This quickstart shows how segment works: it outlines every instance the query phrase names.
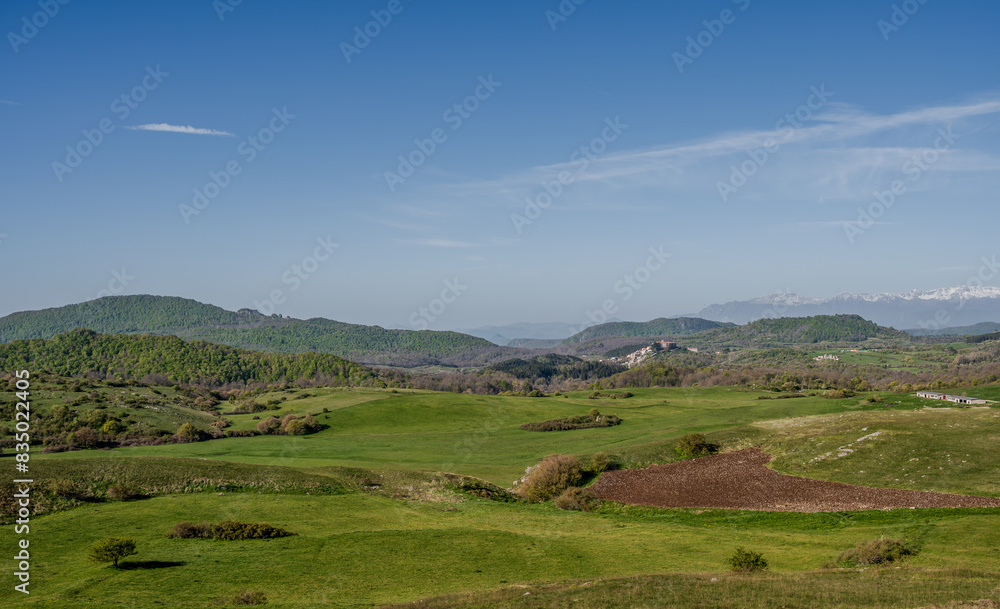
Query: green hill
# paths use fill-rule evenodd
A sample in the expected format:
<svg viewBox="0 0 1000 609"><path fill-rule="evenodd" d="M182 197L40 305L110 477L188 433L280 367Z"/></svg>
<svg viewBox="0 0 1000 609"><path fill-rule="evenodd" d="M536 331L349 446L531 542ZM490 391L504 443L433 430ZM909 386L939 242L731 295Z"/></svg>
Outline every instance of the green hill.
<svg viewBox="0 0 1000 609"><path fill-rule="evenodd" d="M974 325L933 329L912 329L904 330L909 334L916 336L975 336L993 333L1000 331L1000 323L994 322L982 322Z"/></svg>
<svg viewBox="0 0 1000 609"><path fill-rule="evenodd" d="M671 319L659 318L646 322L611 322L590 327L566 339L563 344L573 345L604 337L647 337L688 335L716 328L733 326L735 324L711 321L699 318L680 317Z"/></svg>
<svg viewBox="0 0 1000 609"><path fill-rule="evenodd" d="M376 376L373 370L333 355L316 353L284 354L253 352L200 341L186 341L173 336L100 334L86 329L78 329L47 340L37 339L15 341L0 345L0 369L50 370L56 374L75 377L94 376L101 378L149 379L162 383L191 383L219 386L235 383L275 382L315 379L334 385L359 384Z"/></svg>
<svg viewBox="0 0 1000 609"><path fill-rule="evenodd" d="M459 363L465 358L498 349L496 345L483 339L454 332L396 330L346 323L320 318L302 320L277 316L265 316L254 310L244 309L234 312L188 299L173 297L140 295L136 296L113 296L63 307L15 313L0 319L0 343L26 339L48 339L77 328L85 328L103 334L169 334L192 340L203 340L245 349L283 353L323 352L370 363L406 365L437 364L449 359Z"/></svg>
<svg viewBox="0 0 1000 609"><path fill-rule="evenodd" d="M704 333L698 337L708 343L718 345L748 346L764 348L777 345L798 344L808 344L820 342L859 342L871 339L900 340L909 341L910 337L906 332L880 326L857 315L822 315L810 317L787 317L772 319L762 319L740 326L722 328Z"/></svg>

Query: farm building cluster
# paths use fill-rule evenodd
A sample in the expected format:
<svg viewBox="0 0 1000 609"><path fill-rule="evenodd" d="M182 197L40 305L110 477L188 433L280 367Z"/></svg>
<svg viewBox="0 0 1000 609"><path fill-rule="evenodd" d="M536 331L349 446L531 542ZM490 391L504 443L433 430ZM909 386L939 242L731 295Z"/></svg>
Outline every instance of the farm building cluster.
<svg viewBox="0 0 1000 609"><path fill-rule="evenodd" d="M917 397L948 401L959 404L972 405L985 405L990 403L989 400L982 399L965 396L944 394L945 393L926 391L920 391L916 393Z"/></svg>

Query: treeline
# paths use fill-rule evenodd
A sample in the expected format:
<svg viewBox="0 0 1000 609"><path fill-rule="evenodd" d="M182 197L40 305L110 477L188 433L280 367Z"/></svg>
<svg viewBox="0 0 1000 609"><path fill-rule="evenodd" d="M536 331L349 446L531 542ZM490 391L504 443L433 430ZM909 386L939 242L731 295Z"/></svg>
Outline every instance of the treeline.
<svg viewBox="0 0 1000 609"><path fill-rule="evenodd" d="M612 363L600 361L589 361L573 356L554 354L547 354L528 359L514 358L490 366L491 370L508 374L520 379L541 379L550 380L556 377L564 379L589 379L606 377L624 371L627 367Z"/></svg>
<svg viewBox="0 0 1000 609"><path fill-rule="evenodd" d="M292 382L302 379L315 379L332 386L359 385L377 378L376 371L333 355L316 353L290 354L261 353L200 341L189 342L173 336L145 335L105 335L89 330L79 329L59 335L50 340L23 340L0 345L0 369L49 370L60 376L83 377L102 379L148 379L163 384L177 383L208 386L240 384Z"/></svg>
<svg viewBox="0 0 1000 609"><path fill-rule="evenodd" d="M590 327L566 339L564 343L571 345L590 341L594 339L606 337L651 337L685 335L721 327L733 326L733 324L713 321L697 318L680 317L682 318L659 318L646 322L610 322Z"/></svg>

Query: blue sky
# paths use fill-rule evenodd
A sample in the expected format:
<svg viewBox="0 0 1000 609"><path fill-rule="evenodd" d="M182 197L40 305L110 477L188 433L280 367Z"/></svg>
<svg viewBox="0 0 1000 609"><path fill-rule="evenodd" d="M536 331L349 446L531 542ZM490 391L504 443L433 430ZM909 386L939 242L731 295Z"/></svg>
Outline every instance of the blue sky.
<svg viewBox="0 0 1000 609"><path fill-rule="evenodd" d="M810 296L961 286L997 251L1000 99L997 24L1000 8L996 2L799 2L785 1L449 3L429 0L344 2L191 0L157 3L7 0L0 9L5 45L0 51L0 202L1 314L84 301L105 293L178 295L233 309L255 306L293 317L321 316L356 323L440 329L526 321L587 322L603 306L624 320L695 312L705 305L788 290Z"/></svg>

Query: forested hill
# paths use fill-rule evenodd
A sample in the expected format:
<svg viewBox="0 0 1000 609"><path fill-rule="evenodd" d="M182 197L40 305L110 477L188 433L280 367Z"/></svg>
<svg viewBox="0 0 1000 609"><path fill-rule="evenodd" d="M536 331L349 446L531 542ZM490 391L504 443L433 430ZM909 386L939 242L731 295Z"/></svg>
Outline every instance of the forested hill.
<svg viewBox="0 0 1000 609"><path fill-rule="evenodd" d="M764 347L780 344L795 344L825 342L858 342L875 338L880 339L909 341L910 336L904 332L880 326L857 315L822 315L810 317L787 317L771 319L762 319L740 326L720 328L698 336L715 344Z"/></svg>
<svg viewBox="0 0 1000 609"><path fill-rule="evenodd" d="M671 319L659 318L646 322L610 322L590 327L568 338L563 342L570 345L577 344L604 337L647 337L687 335L715 328L733 326L735 324L712 321L699 318L680 317Z"/></svg>
<svg viewBox="0 0 1000 609"><path fill-rule="evenodd" d="M247 308L234 312L185 298L140 295L136 296L111 296L79 304L49 309L16 313L0 319L0 344L20 339L47 338L78 328L84 328L106 334L170 334L191 340L202 340L247 349L284 353L324 352L361 362L395 365L418 365L444 363L466 364L475 360L499 357L504 349L484 339L453 332L397 330L339 322L321 318L305 320L263 315Z"/></svg>
<svg viewBox="0 0 1000 609"><path fill-rule="evenodd" d="M183 298L146 295L110 296L78 304L40 310L17 312L0 319L0 344L21 339L41 338L46 339L77 328L87 328L100 333L119 334L142 333L172 333L198 327L240 326L254 325L268 319L256 311L244 309L239 312L231 312L218 307Z"/></svg>
<svg viewBox="0 0 1000 609"><path fill-rule="evenodd" d="M199 341L186 341L173 336L147 335L104 335L82 328L48 339L19 340L0 345L0 369L9 371L24 369L35 371L46 370L64 376L150 380L161 384L186 383L213 386L237 384L293 382L300 379L312 379L331 385L359 385L376 378L377 373L371 369L330 354L308 353L293 355L255 352Z"/></svg>

